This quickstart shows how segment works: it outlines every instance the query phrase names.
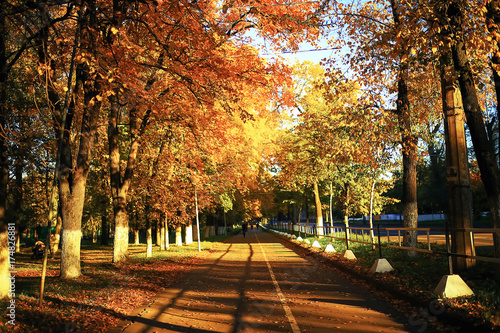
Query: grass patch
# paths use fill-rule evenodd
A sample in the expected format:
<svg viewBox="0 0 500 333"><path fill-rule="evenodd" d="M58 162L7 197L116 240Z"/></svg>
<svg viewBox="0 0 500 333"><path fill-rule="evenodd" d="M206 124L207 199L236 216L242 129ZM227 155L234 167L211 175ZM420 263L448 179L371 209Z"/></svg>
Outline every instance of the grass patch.
<svg viewBox="0 0 500 333"><path fill-rule="evenodd" d="M6 319L8 300L0 300L0 332L95 332L96 328L105 332L127 316L138 306L149 303L159 291L179 280L183 274L196 266L207 255L223 245L219 242L203 241L201 245L202 251L198 252L198 244L194 243L187 246L173 246L162 252L155 245L152 258L146 258L146 244L129 245L129 259L126 263L115 264L111 263L113 248L83 241L81 256L82 277L72 280L64 281L59 279L60 253L48 261L47 273L43 307L38 306L41 270L41 260L31 260L31 248L25 248L15 255L16 280L15 315L16 326L9 325ZM221 241L225 238L217 237Z"/></svg>

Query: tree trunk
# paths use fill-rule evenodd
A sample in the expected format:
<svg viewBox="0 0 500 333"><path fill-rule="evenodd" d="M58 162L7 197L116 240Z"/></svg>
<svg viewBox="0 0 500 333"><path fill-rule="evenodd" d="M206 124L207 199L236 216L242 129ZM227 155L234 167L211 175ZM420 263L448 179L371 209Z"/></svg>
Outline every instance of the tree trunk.
<svg viewBox="0 0 500 333"><path fill-rule="evenodd" d="M126 208L127 202L127 195L131 184L140 143L140 139L144 133L150 116L151 110L148 109L141 120L138 114L138 110L132 107L129 111L130 125L129 123L130 147L126 167L122 175L120 164L121 159L119 138L118 121L120 114L120 106L118 100L118 90L115 95L109 97L110 102L108 124L108 133L110 164L110 174L111 188L113 197L115 228L115 233L113 257L113 262L117 263L128 259L128 236L129 226Z"/></svg>
<svg viewBox="0 0 500 333"><path fill-rule="evenodd" d="M114 234L113 253L113 263L119 263L127 260L129 256L128 252L129 230L128 215L126 209L126 196L122 194L118 196L113 199L114 213L115 230Z"/></svg>
<svg viewBox="0 0 500 333"><path fill-rule="evenodd" d="M408 87L406 82L408 74L408 62L400 60L397 76L397 85L398 93L396 105L396 110L401 138L402 149L403 179L403 197L402 197L404 225L405 228L418 228L417 183L417 174L416 170L417 160L417 148L418 138L412 133L411 124L410 104L408 96ZM391 0L391 8L396 29L403 29L401 21L399 4L395 0ZM417 246L417 231L405 231L403 237L404 246L414 248ZM400 53L401 59L409 54L408 48L406 46ZM410 256L416 256L416 251L410 251L406 253Z"/></svg>
<svg viewBox="0 0 500 333"><path fill-rule="evenodd" d="M146 238L147 246L146 257L152 257L152 229L151 225L149 225L146 230Z"/></svg>
<svg viewBox="0 0 500 333"><path fill-rule="evenodd" d="M151 257L153 249L152 230L152 225L150 217L151 205L151 192L152 190L150 185L148 185L147 189L145 209L146 229L146 245L147 243L146 257ZM162 141L160 148L158 149L158 153L156 159L152 161L149 167L149 177L153 182L158 172L158 166L160 157L165 146L165 141ZM165 243L166 243L165 247L168 248L168 228L169 227L165 226L166 230ZM157 245L159 245L159 239L158 228L156 228L157 232ZM167 224L165 217L165 225Z"/></svg>
<svg viewBox="0 0 500 333"><path fill-rule="evenodd" d="M56 220L57 220L56 224L56 228L54 234L51 234L51 240L52 258L54 258L59 248L61 240L62 226L62 218L61 207L60 203L58 203L57 214Z"/></svg>
<svg viewBox="0 0 500 333"><path fill-rule="evenodd" d="M472 141L482 180L487 194L489 207L494 228L500 228L500 174L494 147L488 138L483 118L483 113L478 99L472 71L468 59L464 37L463 24L464 14L461 9L460 4L453 2L449 6L445 18L450 20L451 27L449 33L453 32L451 48L454 66L457 75L466 118ZM494 239L495 257L500 258L500 237L499 233L494 233ZM496 265L498 278L500 279L500 265Z"/></svg>
<svg viewBox="0 0 500 333"><path fill-rule="evenodd" d="M344 221L345 227L346 237L349 241L350 238L349 221L349 212L347 208L344 212Z"/></svg>
<svg viewBox="0 0 500 333"><path fill-rule="evenodd" d="M169 247L169 235L168 220L167 216L165 213L164 226L164 243L165 249L168 249Z"/></svg>
<svg viewBox="0 0 500 333"><path fill-rule="evenodd" d="M135 229L134 232L134 245L140 245L140 236L139 238L140 231L137 229Z"/></svg>
<svg viewBox="0 0 500 333"><path fill-rule="evenodd" d="M80 256L81 240L82 236L81 231L81 225L85 194L85 180L83 176L78 176L73 182L73 186L70 185L70 181L67 176L59 181L60 187L63 224L61 256L61 268L60 277L63 279L70 279L77 278L81 275Z"/></svg>
<svg viewBox="0 0 500 333"><path fill-rule="evenodd" d="M78 278L81 274L80 257L81 235L81 226L85 196L86 183L91 161L91 154L94 145L101 102L93 102L100 88L99 83L90 79L89 68L84 65L78 65L76 71L76 79L75 92L79 92L79 87L83 87L83 101L84 107L81 128L79 132L80 140L77 158L75 167L73 168L71 147L69 140L69 133L74 115L75 101L72 101L68 112L66 130L62 144L60 177L59 178L59 189L63 226L61 256L61 265L60 278L65 279Z"/></svg>
<svg viewBox="0 0 500 333"><path fill-rule="evenodd" d="M345 194L344 213L344 218L345 230L347 239L350 239L349 220L349 215L350 195L350 186L349 184L345 184Z"/></svg>
<svg viewBox="0 0 500 333"><path fill-rule="evenodd" d="M310 222L309 207L309 202L307 192L307 190L304 191L305 205L306 223L306 227L309 227Z"/></svg>
<svg viewBox="0 0 500 333"><path fill-rule="evenodd" d="M147 246L146 251L146 257L152 257L152 230L150 217L149 216L150 212L149 195L146 200L147 200L147 202L145 206L145 210L146 228L146 242Z"/></svg>
<svg viewBox="0 0 500 333"><path fill-rule="evenodd" d="M489 0L486 5L487 10L486 15L486 25L488 30L491 37L496 43L498 48L500 45L500 11L499 6L500 2L497 0ZM500 53L497 52L492 55L491 60L492 73L496 95L496 108L497 114L496 116L498 125L500 122L500 77L499 73L500 69ZM498 135L497 142L497 150L500 150L500 135Z"/></svg>
<svg viewBox="0 0 500 333"><path fill-rule="evenodd" d="M49 218L51 216L55 217L56 227L59 223L59 230L55 230L59 233L50 234L49 244L47 248L49 252L52 256L53 259L59 247L60 238L62 230L62 215L60 207L60 202L56 196L52 194L49 190L48 209L52 207L53 211L48 214ZM46 225L52 227L53 224L52 221ZM51 204L51 197L53 201Z"/></svg>
<svg viewBox="0 0 500 333"><path fill-rule="evenodd" d="M227 235L227 221L226 216L226 212L224 209L224 235ZM192 225L192 222L191 223Z"/></svg>
<svg viewBox="0 0 500 333"><path fill-rule="evenodd" d="M163 251L165 250L165 219L166 214L162 214L160 222L160 250Z"/></svg>
<svg viewBox="0 0 500 333"><path fill-rule="evenodd" d="M448 200L448 211L452 229L452 252L472 256L472 243L471 238L468 232L453 230L456 229L471 228L473 219L472 208L472 196L470 186L468 163L468 158L466 146L466 137L463 122L465 118L463 113L462 100L458 89L457 78L451 65L451 58L444 55L442 60L441 73L442 90L443 110L445 118L445 131L446 153ZM456 269L462 270L474 265L475 261L470 259L453 257Z"/></svg>
<svg viewBox="0 0 500 333"><path fill-rule="evenodd" d="M182 238L182 227L181 225L177 225L175 229L176 241L176 246L181 246L183 245Z"/></svg>
<svg viewBox="0 0 500 333"><path fill-rule="evenodd" d="M109 228L106 215L101 212L101 230L102 228L101 237L101 245L108 245L109 237Z"/></svg>
<svg viewBox="0 0 500 333"><path fill-rule="evenodd" d="M291 223L292 225L292 230L293 228L293 227L296 223L297 219L297 215L298 211L297 203L294 203L293 206L293 218L291 222L293 223Z"/></svg>
<svg viewBox="0 0 500 333"><path fill-rule="evenodd" d="M93 229L93 243L96 244L97 242L98 231L98 227L97 225L93 223L92 227Z"/></svg>
<svg viewBox="0 0 500 333"><path fill-rule="evenodd" d="M135 245L140 245L139 232L140 232L139 227L139 217L138 210L136 209L134 209L133 215L133 219L132 223L133 229L134 242L132 243Z"/></svg>
<svg viewBox="0 0 500 333"><path fill-rule="evenodd" d="M14 232L15 234L15 252L18 253L21 251L21 233L16 227Z"/></svg>
<svg viewBox="0 0 500 333"><path fill-rule="evenodd" d="M31 30L27 33L32 33L32 37L36 37L36 41L28 36L26 36L25 40L13 47L7 47L6 42L10 40L6 22L7 16L11 12L10 8L11 4L3 0L0 4L0 130L2 134L0 134L0 299L7 297L10 287L10 271L9 242L11 241L9 232L14 232L15 224L7 224L6 213L9 176L8 151L7 139L5 135L8 131L7 117L9 116L6 83L7 85L9 73L19 59L22 59L21 55L34 44L43 39L42 35L49 30L55 21L45 20L46 17L37 16L43 11L44 5L39 6L40 12L34 13L33 19L39 23L43 20L44 24L36 31ZM60 17L61 21L69 16L70 10L67 10L65 18ZM15 251L15 247L13 247L11 252ZM16 230L15 231L20 232L23 230Z"/></svg>
<svg viewBox="0 0 500 333"><path fill-rule="evenodd" d="M410 134L411 128L409 116L409 106L408 104L404 111L398 114L400 125L402 131L403 169L403 210L404 228L418 228L418 223L417 187L417 173L416 169L417 163L417 139L414 135ZM417 232L415 231L408 230L404 232L403 240L404 246L414 248L417 246ZM413 251L409 251L408 255L413 256L417 253ZM399 82L404 85L406 90L406 83ZM405 94L407 98L407 89Z"/></svg>
<svg viewBox="0 0 500 333"><path fill-rule="evenodd" d="M214 220L213 218L214 224L214 236L217 235L218 235L218 229L219 215L219 211L217 210L214 216Z"/></svg>
<svg viewBox="0 0 500 333"><path fill-rule="evenodd" d="M329 206L329 211L331 227L333 227L333 184L334 183L330 182L330 189Z"/></svg>
<svg viewBox="0 0 500 333"><path fill-rule="evenodd" d="M195 213L196 223L194 226L195 228L194 237L197 242L198 246L198 250L200 253L201 249L201 242L200 229L199 216L198 197L196 187L195 188Z"/></svg>
<svg viewBox="0 0 500 333"><path fill-rule="evenodd" d="M193 242L193 226L192 221L190 218L187 225L186 224L185 233L185 241L186 245L192 244Z"/></svg>
<svg viewBox="0 0 500 333"><path fill-rule="evenodd" d="M110 165L110 181L113 200L113 216L115 227L113 249L113 262L118 263L128 259L128 233L129 231L128 218L126 210L127 201L126 190L124 194L120 166L119 130L118 129L119 108L116 96L110 96L110 115L108 121L108 134Z"/></svg>
<svg viewBox="0 0 500 333"><path fill-rule="evenodd" d="M372 244L374 244L374 239L373 220L373 214L374 198L375 180L372 180L372 184L370 194L370 200L369 217L370 237L370 241ZM373 248L374 249L375 249L375 245L373 245Z"/></svg>
<svg viewBox="0 0 500 333"><path fill-rule="evenodd" d="M160 246L161 242L161 234L160 229L161 231L161 224L164 223L159 220L156 220L156 246Z"/></svg>
<svg viewBox="0 0 500 333"><path fill-rule="evenodd" d="M299 227L300 228L301 219L302 205L297 205L297 224Z"/></svg>
<svg viewBox="0 0 500 333"><path fill-rule="evenodd" d="M323 222L322 205L321 203L319 190L317 182L313 182L313 190L315 199L316 213L316 227L317 233L320 237L324 235Z"/></svg>

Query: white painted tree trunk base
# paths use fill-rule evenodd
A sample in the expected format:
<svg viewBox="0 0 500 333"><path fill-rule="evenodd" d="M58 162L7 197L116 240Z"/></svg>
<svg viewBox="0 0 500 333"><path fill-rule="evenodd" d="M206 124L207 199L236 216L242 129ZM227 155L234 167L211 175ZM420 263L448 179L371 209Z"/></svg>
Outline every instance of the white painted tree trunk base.
<svg viewBox="0 0 500 333"><path fill-rule="evenodd" d="M81 246L81 230L71 230L63 229L62 234L63 239L61 249L61 262L60 279L73 279L77 278L81 276L80 254Z"/></svg>
<svg viewBox="0 0 500 333"><path fill-rule="evenodd" d="M152 229L149 227L146 232L146 240L147 246L146 257L152 257Z"/></svg>
<svg viewBox="0 0 500 333"><path fill-rule="evenodd" d="M128 234L129 230L128 227L115 227L114 243L113 252L113 262L118 263L126 261L128 258Z"/></svg>
<svg viewBox="0 0 500 333"><path fill-rule="evenodd" d="M180 226L178 227L176 227L176 246L183 246L182 239L182 230Z"/></svg>
<svg viewBox="0 0 500 333"><path fill-rule="evenodd" d="M186 241L186 245L194 243L193 242L193 225L191 224L186 226L186 233L185 237Z"/></svg>
<svg viewBox="0 0 500 333"><path fill-rule="evenodd" d="M11 282L10 265L8 245L8 232L6 227L5 232L0 232L0 248L2 249L0 252L0 299L7 297L10 291Z"/></svg>

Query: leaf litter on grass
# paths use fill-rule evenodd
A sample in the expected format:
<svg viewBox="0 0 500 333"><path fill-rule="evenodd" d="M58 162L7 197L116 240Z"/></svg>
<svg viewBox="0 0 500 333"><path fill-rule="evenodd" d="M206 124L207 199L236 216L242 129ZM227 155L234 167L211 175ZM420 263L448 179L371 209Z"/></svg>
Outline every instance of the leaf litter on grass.
<svg viewBox="0 0 500 333"><path fill-rule="evenodd" d="M197 265L207 251L201 253L185 251L180 255L173 250L171 257L162 252L162 259L150 260L132 258L127 262L120 264L113 264L108 262L110 247L105 250L99 249L82 251L82 276L77 279L65 281L59 279L59 260L51 260L48 271L43 306L38 305L41 269L36 269L31 261L28 266L17 260L15 310L15 326L10 325L6 320L8 300L0 301L0 332L95 332L97 327L101 332L117 325L119 321L129 315L136 307L149 303L159 291L180 279L182 275Z"/></svg>

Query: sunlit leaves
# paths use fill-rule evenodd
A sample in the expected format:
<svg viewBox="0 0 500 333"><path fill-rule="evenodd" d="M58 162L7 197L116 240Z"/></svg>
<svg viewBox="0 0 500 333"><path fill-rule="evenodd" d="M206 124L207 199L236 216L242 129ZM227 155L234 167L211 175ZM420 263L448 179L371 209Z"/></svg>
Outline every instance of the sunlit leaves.
<svg viewBox="0 0 500 333"><path fill-rule="evenodd" d="M113 2L98 0L94 2L73 3L61 5L43 4L38 9L24 8L21 15L13 15L9 24L26 29L12 34L13 44L32 40L23 36L48 20L55 20L45 39L33 40L33 45L22 46L30 50L21 58L25 74L17 77L31 77L23 85L28 86L36 82L35 92L43 101L35 100L46 120L61 117L65 96L73 97L70 134L72 148L78 148L81 123L86 121L83 116L92 106L101 114L95 124L100 138L106 137L106 118L112 105L118 106L116 128L120 160L117 164L122 181L128 175L135 174L131 189L133 196L151 195L156 209L176 215L178 210L190 217L194 187L198 189L201 207L216 204L217 198L233 191L248 193L252 190L261 190L270 177L264 164L276 148L275 129L280 121L276 109L293 105L292 95L282 87L290 83L290 69L277 60L266 61L259 56L259 50L249 45L252 36L262 36L277 49L296 49L301 41L314 42L320 32L316 24L324 4L320 2L286 2L264 1L256 4L241 0L222 4L216 1L167 1ZM96 157L92 163L90 201L100 196L95 189L104 180L102 171L108 163L109 157L99 143ZM79 87L74 78L68 80L73 54L75 67L86 70ZM128 154L133 150L131 142L140 143L142 147L136 161ZM45 90L49 85L53 100L48 102ZM83 94L82 85L88 90L91 94ZM84 21L79 29L78 16ZM42 53L47 61L37 59ZM107 190L108 182L100 189ZM67 14L68 20L60 18Z"/></svg>

